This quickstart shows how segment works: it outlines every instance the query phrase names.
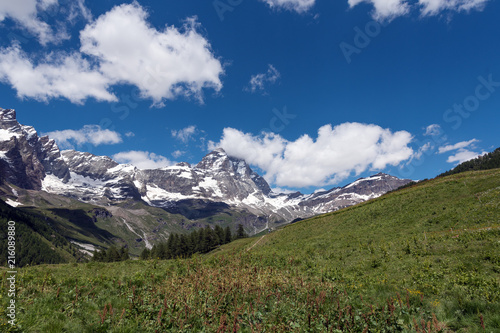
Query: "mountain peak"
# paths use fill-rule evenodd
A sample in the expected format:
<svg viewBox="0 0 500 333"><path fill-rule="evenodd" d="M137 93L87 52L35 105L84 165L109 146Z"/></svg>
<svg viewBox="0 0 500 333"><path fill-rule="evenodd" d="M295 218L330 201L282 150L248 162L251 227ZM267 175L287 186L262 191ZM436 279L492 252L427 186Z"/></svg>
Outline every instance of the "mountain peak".
<svg viewBox="0 0 500 333"><path fill-rule="evenodd" d="M0 108L0 121L9 121L16 120L16 111L13 109L6 109Z"/></svg>
<svg viewBox="0 0 500 333"><path fill-rule="evenodd" d="M197 168L202 169L218 169L222 168L227 167L229 162L229 158L223 148L218 148L205 155L202 159L196 166Z"/></svg>
<svg viewBox="0 0 500 333"><path fill-rule="evenodd" d="M215 149L211 152L213 152L221 154L227 155L225 151L222 147L220 147Z"/></svg>
<svg viewBox="0 0 500 333"><path fill-rule="evenodd" d="M0 129L6 130L10 132L19 132L21 129L21 125L17 122L16 117L16 111L13 109L6 109L0 108Z"/></svg>

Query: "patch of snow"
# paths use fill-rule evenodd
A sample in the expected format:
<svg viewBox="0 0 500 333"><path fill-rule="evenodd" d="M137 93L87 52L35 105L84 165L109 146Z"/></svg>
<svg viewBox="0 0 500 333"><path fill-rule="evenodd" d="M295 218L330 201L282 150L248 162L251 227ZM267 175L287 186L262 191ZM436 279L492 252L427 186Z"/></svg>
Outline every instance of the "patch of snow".
<svg viewBox="0 0 500 333"><path fill-rule="evenodd" d="M18 139L21 135L22 134L12 132L4 129L0 129L0 141L10 141L12 137L17 137Z"/></svg>
<svg viewBox="0 0 500 333"><path fill-rule="evenodd" d="M28 141L29 140L32 138L32 137L37 135L37 133L34 127L32 126L24 126L23 124L22 128L24 133L25 132L27 136Z"/></svg>
<svg viewBox="0 0 500 333"><path fill-rule="evenodd" d="M146 194L143 198L144 200L148 202L155 201L176 201L186 199L195 198L195 196L187 196L180 193L177 193L169 192L155 185L154 186L148 185L146 185Z"/></svg>
<svg viewBox="0 0 500 333"><path fill-rule="evenodd" d="M91 256L93 256L94 253L96 249L94 245L92 244L85 243L81 243L71 240L70 242L80 247L79 251L87 254Z"/></svg>
<svg viewBox="0 0 500 333"><path fill-rule="evenodd" d="M10 187L13 194L17 197L19 196L19 195L16 189L11 186L8 187Z"/></svg>
<svg viewBox="0 0 500 333"><path fill-rule="evenodd" d="M363 178L359 179L344 187L345 190L345 188L349 188L351 187L359 184L366 181L382 180L382 176L370 176L372 177Z"/></svg>
<svg viewBox="0 0 500 333"><path fill-rule="evenodd" d="M136 167L130 164L118 164L118 165L108 170L107 169L107 173L112 174L120 172L126 173L130 174L135 172L137 169Z"/></svg>
<svg viewBox="0 0 500 333"><path fill-rule="evenodd" d="M77 174L78 173L70 172L71 177L68 183L69 184L71 184L75 186L96 187L101 187L107 184L106 183L106 182Z"/></svg>
<svg viewBox="0 0 500 333"><path fill-rule="evenodd" d="M9 163L10 165L11 163L11 162L9 158L7 156L5 151L0 151L0 159L2 159Z"/></svg>
<svg viewBox="0 0 500 333"><path fill-rule="evenodd" d="M13 207L18 207L18 206L23 204L16 201L14 201L9 198L4 202L7 204Z"/></svg>
<svg viewBox="0 0 500 333"><path fill-rule="evenodd" d="M192 179L193 177L192 178L192 173L188 171L184 171L180 173L176 176L183 178Z"/></svg>
<svg viewBox="0 0 500 333"><path fill-rule="evenodd" d="M207 190L211 190L213 192L214 196L221 198L223 197L223 194L219 188L217 180L209 176L207 177L206 177L200 182L198 186L199 188L203 188Z"/></svg>

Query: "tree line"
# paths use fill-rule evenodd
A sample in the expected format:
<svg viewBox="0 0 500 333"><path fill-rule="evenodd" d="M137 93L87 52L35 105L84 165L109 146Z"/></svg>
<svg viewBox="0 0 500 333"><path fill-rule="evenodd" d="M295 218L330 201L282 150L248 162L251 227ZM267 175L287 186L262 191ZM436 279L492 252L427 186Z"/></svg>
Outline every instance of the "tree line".
<svg viewBox="0 0 500 333"><path fill-rule="evenodd" d="M480 170L486 170L491 169L500 168L500 148L498 148L494 151L478 157L474 159L461 163L451 170L445 172L439 175L438 177L446 176L463 172L467 171Z"/></svg>
<svg viewBox="0 0 500 333"><path fill-rule="evenodd" d="M191 257L194 253L207 253L221 245L229 243L233 240L248 237L242 225L239 223L235 235L233 236L229 227L223 228L217 224L214 229L207 227L195 230L188 234L182 234L172 233L166 242L157 243L150 249L145 248L139 257L142 259L162 259L185 258Z"/></svg>
<svg viewBox="0 0 500 333"><path fill-rule="evenodd" d="M105 262L114 262L126 260L130 259L128 247L124 246L118 249L117 247L113 245L107 249L103 249L95 251L92 258L92 261Z"/></svg>

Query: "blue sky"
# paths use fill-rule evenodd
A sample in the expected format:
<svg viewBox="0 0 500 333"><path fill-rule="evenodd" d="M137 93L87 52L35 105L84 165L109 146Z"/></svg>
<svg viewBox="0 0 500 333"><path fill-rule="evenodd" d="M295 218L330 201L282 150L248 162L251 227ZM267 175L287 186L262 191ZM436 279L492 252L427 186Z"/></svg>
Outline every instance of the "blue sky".
<svg viewBox="0 0 500 333"><path fill-rule="evenodd" d="M378 0L356 1L307 0L115 1L24 0L0 3L0 108L16 108L19 121L53 137L63 149L71 148L109 156L122 163L132 163L142 168L165 166L182 161L196 163L211 149L222 147L231 155L245 159L277 189L301 189L306 192L343 185L357 178L381 171L405 178L420 179L433 177L458 163L498 147L500 96L500 3L489 0Z"/></svg>

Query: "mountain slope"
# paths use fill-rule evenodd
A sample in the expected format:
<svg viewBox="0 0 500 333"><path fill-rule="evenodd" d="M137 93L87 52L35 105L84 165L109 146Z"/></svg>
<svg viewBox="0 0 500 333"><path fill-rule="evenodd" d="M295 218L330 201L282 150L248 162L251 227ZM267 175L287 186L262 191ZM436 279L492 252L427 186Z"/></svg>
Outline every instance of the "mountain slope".
<svg viewBox="0 0 500 333"><path fill-rule="evenodd" d="M500 328L500 247L498 242L500 235L500 169L486 171L468 172L423 182L356 206L295 223L258 237L242 239L223 246L210 254L183 260L133 260L107 264L95 262L75 265L46 265L23 268L20 272L18 305L26 310L18 313L20 328L26 331L70 327L82 332L90 327L94 331L176 331L197 332L202 331L353 332L497 332ZM4 297L0 302L5 309L9 300ZM62 309L69 315L53 316Z"/></svg>
<svg viewBox="0 0 500 333"><path fill-rule="evenodd" d="M378 297L390 291L397 291L401 294L422 295L425 304L453 329L472 326L471 331L480 331L479 314L483 314L486 326L492 329L499 329L500 295L500 168L486 171L465 172L450 176L438 178L387 194L377 199L338 211L295 223L267 235L252 246L250 265L289 269L336 283L350 292ZM251 244L241 242L239 248L236 243L222 248L221 254L236 251L246 252Z"/></svg>

